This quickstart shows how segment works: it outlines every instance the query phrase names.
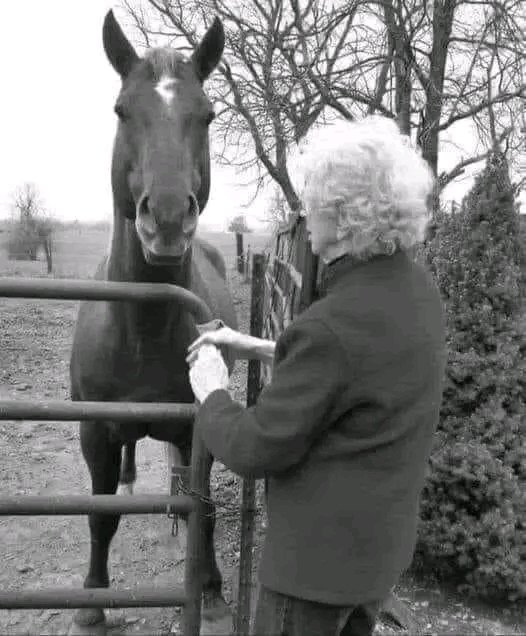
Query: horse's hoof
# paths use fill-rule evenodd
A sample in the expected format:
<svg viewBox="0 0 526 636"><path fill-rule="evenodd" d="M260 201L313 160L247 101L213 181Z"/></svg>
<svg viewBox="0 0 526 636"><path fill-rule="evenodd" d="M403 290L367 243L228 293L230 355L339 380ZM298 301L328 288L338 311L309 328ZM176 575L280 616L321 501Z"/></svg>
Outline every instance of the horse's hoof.
<svg viewBox="0 0 526 636"><path fill-rule="evenodd" d="M230 636L233 632L233 621L231 616L225 616L224 618L212 621L210 621L203 617L201 621L200 636Z"/></svg>
<svg viewBox="0 0 526 636"><path fill-rule="evenodd" d="M91 608L78 610L75 614L69 631L67 636L106 636L106 622L103 610L98 608Z"/></svg>
<svg viewBox="0 0 526 636"><path fill-rule="evenodd" d="M133 495L134 489L134 484L132 483L119 483L116 495Z"/></svg>
<svg viewBox="0 0 526 636"><path fill-rule="evenodd" d="M200 636L230 636L233 631L233 618L229 607L221 596L215 595L207 598L205 594L203 601L200 632Z"/></svg>
<svg viewBox="0 0 526 636"><path fill-rule="evenodd" d="M228 605L222 596L223 595L213 592L204 592L203 596L202 611L202 617L204 620L213 622L220 621L227 617L231 619L231 611Z"/></svg>
<svg viewBox="0 0 526 636"><path fill-rule="evenodd" d="M68 636L107 636L107 632L106 625L101 623L96 625L88 626L80 626L73 622L68 632Z"/></svg>

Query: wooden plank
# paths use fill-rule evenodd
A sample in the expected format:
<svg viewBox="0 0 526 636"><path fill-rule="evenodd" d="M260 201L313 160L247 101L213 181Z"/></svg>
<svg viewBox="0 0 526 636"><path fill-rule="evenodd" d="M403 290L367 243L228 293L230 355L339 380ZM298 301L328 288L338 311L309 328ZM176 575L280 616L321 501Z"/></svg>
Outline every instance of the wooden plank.
<svg viewBox="0 0 526 636"><path fill-rule="evenodd" d="M273 312L269 311L266 316L265 320L266 330L266 336L268 339L276 341L280 334L280 330L276 331L276 320L272 318L272 313Z"/></svg>
<svg viewBox="0 0 526 636"><path fill-rule="evenodd" d="M266 275L264 280L266 289L270 295L270 305L267 309L268 312L275 311L279 316L279 321L283 322L287 310L288 298L283 292L277 283L274 283L273 279L270 276ZM276 297L278 301L275 301Z"/></svg>
<svg viewBox="0 0 526 636"><path fill-rule="evenodd" d="M270 314L270 318L272 323L274 340L277 340L277 338L283 330L281 324L276 315L275 312L271 311Z"/></svg>
<svg viewBox="0 0 526 636"><path fill-rule="evenodd" d="M275 292L280 298L282 305L284 306L286 302L286 298L284 293L276 280L271 276L268 271L265 276L265 282L270 292Z"/></svg>
<svg viewBox="0 0 526 636"><path fill-rule="evenodd" d="M262 385L266 385L267 384L271 381L272 375L272 369L271 365L262 364L261 367L262 367L261 372L261 379Z"/></svg>
<svg viewBox="0 0 526 636"><path fill-rule="evenodd" d="M274 339L272 331L270 327L270 318L268 315L266 319L265 317L263 332L263 338L271 340L276 340Z"/></svg>
<svg viewBox="0 0 526 636"><path fill-rule="evenodd" d="M301 274L292 264L277 256L273 256L275 257L271 257L273 263L276 263L286 269L294 283L298 288L302 288L302 280L303 278Z"/></svg>

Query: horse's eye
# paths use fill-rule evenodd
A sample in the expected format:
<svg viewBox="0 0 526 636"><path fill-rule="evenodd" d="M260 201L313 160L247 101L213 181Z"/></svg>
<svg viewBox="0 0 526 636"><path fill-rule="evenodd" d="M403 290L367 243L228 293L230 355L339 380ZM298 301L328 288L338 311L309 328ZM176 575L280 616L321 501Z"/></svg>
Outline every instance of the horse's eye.
<svg viewBox="0 0 526 636"><path fill-rule="evenodd" d="M121 121L125 121L128 117L128 115L123 105L119 103L117 103L114 108L114 111Z"/></svg>
<svg viewBox="0 0 526 636"><path fill-rule="evenodd" d="M216 116L214 112L212 111L208 113L206 120L207 126L210 125L215 118Z"/></svg>

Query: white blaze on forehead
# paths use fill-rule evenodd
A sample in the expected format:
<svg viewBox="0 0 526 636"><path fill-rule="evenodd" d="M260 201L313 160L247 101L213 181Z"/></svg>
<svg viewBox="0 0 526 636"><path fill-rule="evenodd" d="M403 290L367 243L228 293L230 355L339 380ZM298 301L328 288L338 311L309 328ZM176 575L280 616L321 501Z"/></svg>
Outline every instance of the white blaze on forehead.
<svg viewBox="0 0 526 636"><path fill-rule="evenodd" d="M176 78L165 75L163 75L155 87L155 89L161 97L165 103L169 105L173 101L174 95L174 90L176 85L178 81Z"/></svg>

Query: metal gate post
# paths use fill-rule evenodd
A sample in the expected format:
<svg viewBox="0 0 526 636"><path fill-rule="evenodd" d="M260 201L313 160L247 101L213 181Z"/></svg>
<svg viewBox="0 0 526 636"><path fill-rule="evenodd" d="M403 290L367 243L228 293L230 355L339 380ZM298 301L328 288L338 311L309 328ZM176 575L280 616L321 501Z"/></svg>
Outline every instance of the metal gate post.
<svg viewBox="0 0 526 636"><path fill-rule="evenodd" d="M191 473L190 478L190 490L193 496L193 509L188 518L187 537L187 545L185 565L185 591L187 600L183 620L183 632L185 636L198 636L200 630L203 583L202 572L202 566L206 536L205 531L204 517L207 512L206 507L208 466L210 465L211 458L196 429L194 428L192 447Z"/></svg>

